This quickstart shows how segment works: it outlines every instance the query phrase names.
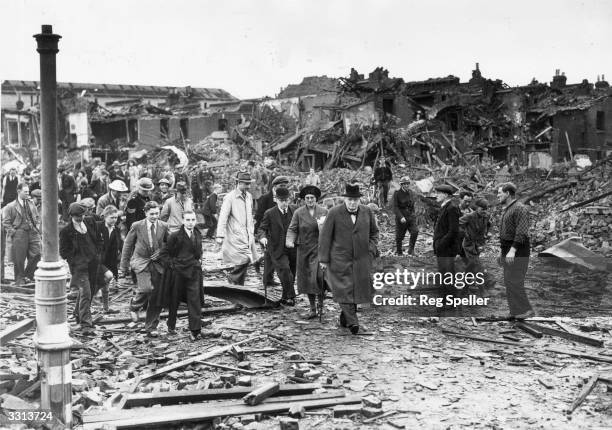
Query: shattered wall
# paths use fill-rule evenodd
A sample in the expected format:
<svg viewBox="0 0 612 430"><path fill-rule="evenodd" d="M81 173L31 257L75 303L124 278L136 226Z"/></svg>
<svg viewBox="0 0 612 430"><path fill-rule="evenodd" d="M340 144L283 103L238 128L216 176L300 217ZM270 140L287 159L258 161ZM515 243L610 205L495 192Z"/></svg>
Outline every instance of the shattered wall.
<svg viewBox="0 0 612 430"><path fill-rule="evenodd" d="M209 116L195 117L189 118L189 138L191 142L198 142L209 136L213 132L218 130L218 119L215 117Z"/></svg>
<svg viewBox="0 0 612 430"><path fill-rule="evenodd" d="M612 96L599 103L595 104L592 108L585 112L586 132L586 144L590 148L605 152L599 156L605 156L606 151L612 151Z"/></svg>
<svg viewBox="0 0 612 430"><path fill-rule="evenodd" d="M161 137L160 128L160 118L142 118L138 120L138 139L141 145L153 148L159 147Z"/></svg>
<svg viewBox="0 0 612 430"><path fill-rule="evenodd" d="M333 111L326 109L315 108L315 106L328 105L333 105L337 103L337 96L334 94L324 94L326 95L306 96L300 98L302 109L300 123L300 128L305 128L313 130L318 129L327 124L335 119L335 111Z"/></svg>
<svg viewBox="0 0 612 430"><path fill-rule="evenodd" d="M352 127L367 126L375 126L379 124L380 120L379 114L375 106L375 102L371 101L354 106L343 111L342 117L343 120L345 133L348 135Z"/></svg>

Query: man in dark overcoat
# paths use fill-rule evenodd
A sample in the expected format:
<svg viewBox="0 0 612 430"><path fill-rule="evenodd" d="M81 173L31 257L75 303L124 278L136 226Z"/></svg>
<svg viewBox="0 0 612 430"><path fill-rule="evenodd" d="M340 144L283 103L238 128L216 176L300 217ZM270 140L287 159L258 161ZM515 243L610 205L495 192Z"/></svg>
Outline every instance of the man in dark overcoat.
<svg viewBox="0 0 612 430"><path fill-rule="evenodd" d="M441 291L442 295L459 293L454 287L454 282L449 282L450 276L454 279L455 273L455 258L459 253L461 245L459 231L459 219L461 215L458 205L452 198L454 190L450 185L441 185L435 188L437 192L437 200L441 205L441 209L434 228L433 246L437 261L438 271L441 275L443 281Z"/></svg>
<svg viewBox="0 0 612 430"><path fill-rule="evenodd" d="M179 230L170 234L166 244L162 251L162 259L166 262L167 266L162 283L162 291L159 296L163 301L159 306L168 306L169 314L167 322L169 334L176 335L176 325L177 313L180 302L186 303L188 308L188 322L191 341L196 341L201 335L201 309L204 304L202 285L203 278L201 265L202 249L202 235L196 227L196 215L191 209L182 213L183 225Z"/></svg>
<svg viewBox="0 0 612 430"><path fill-rule="evenodd" d="M262 246L266 248L273 268L277 273L281 282L282 288L282 294L281 303L290 306L295 306L295 295L294 284L296 269L296 255L295 248L286 248L286 236L294 211L289 205L289 190L286 188L278 188L276 191L276 200L277 206L266 211L260 224L258 234Z"/></svg>
<svg viewBox="0 0 612 430"><path fill-rule="evenodd" d="M356 305L362 303L371 303L373 291L371 276L372 261L378 255L377 246L379 232L374 215L368 206L360 204L361 193L358 185L347 184L343 203L330 209L326 218L319 236L319 249L318 254L321 267L326 271L326 279L332 291L334 300L339 303L341 309L340 320L340 325L349 328L352 334L359 333L359 324L356 312Z"/></svg>

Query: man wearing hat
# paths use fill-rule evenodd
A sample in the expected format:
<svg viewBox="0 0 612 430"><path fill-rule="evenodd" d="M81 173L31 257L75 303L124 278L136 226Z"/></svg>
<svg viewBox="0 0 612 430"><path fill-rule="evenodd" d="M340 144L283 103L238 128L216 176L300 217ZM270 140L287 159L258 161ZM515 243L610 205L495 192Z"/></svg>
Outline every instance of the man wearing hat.
<svg viewBox="0 0 612 430"><path fill-rule="evenodd" d="M294 212L293 208L289 207L289 190L286 188L278 188L276 191L276 206L266 211L259 226L258 233L262 247L265 249L270 257L271 264L278 275L281 282L282 288L281 304L291 306L295 306L295 291L293 286L295 278L296 268L296 257L295 248L286 246L286 235Z"/></svg>
<svg viewBox="0 0 612 430"><path fill-rule="evenodd" d="M40 172L37 170L33 170L30 174L32 180L30 184L30 193L32 194L33 191L37 190L41 190L40 176Z"/></svg>
<svg viewBox="0 0 612 430"><path fill-rule="evenodd" d="M2 182L2 207L3 207L12 202L17 198L17 186L20 182L16 167L11 167L8 174L4 175Z"/></svg>
<svg viewBox="0 0 612 430"><path fill-rule="evenodd" d="M71 204L76 200L75 195L77 191L77 185L72 173L72 168L68 168L63 171L61 178L61 183L60 198L62 202L62 218L66 223L69 219L68 210Z"/></svg>
<svg viewBox="0 0 612 430"><path fill-rule="evenodd" d="M39 214L41 213L42 199L42 192L40 188L36 188L38 189L31 190L30 195L32 198L33 202L37 209Z"/></svg>
<svg viewBox="0 0 612 430"><path fill-rule="evenodd" d="M529 261L530 251L529 224L529 212L524 204L518 201L516 197L517 186L510 182L499 185L497 198L504 208L500 225L500 236L501 248L500 261L504 271L504 283L506 287L508 304L510 309L510 316L519 319L529 318L535 315L527 296L524 283Z"/></svg>
<svg viewBox="0 0 612 430"><path fill-rule="evenodd" d="M96 214L101 215L107 206L113 206L120 210L121 206L121 201L120 194L128 191L126 184L120 180L115 180L110 183L108 187L109 191L98 199L98 202L96 208Z"/></svg>
<svg viewBox="0 0 612 430"><path fill-rule="evenodd" d="M329 211L316 203L321 198L321 190L315 185L305 185L300 191L299 195L306 205L296 209L287 232L286 245L289 248L297 247L296 273L298 293L307 295L310 306L310 313L305 317L310 320L317 317L316 297L319 297L319 309L322 309L322 295L325 285L322 271L319 265L318 255L319 235L319 230Z"/></svg>
<svg viewBox="0 0 612 430"><path fill-rule="evenodd" d="M123 172L121 168L121 163L117 160L114 160L110 169L110 180L112 181L116 180L120 180L124 182L125 184L126 180L126 179Z"/></svg>
<svg viewBox="0 0 612 430"><path fill-rule="evenodd" d="M126 208L126 228L129 230L134 222L139 221L145 218L145 213L144 209L145 205L150 199L150 195L154 188L154 184L150 178L144 177L139 179L138 186L138 191L127 201Z"/></svg>
<svg viewBox="0 0 612 430"><path fill-rule="evenodd" d="M100 170L99 174L97 175L96 179L92 179L90 186L95 195L95 198L99 199L102 196L108 192L109 186L109 173L105 170Z"/></svg>
<svg viewBox="0 0 612 430"><path fill-rule="evenodd" d="M396 226L396 233L395 237L396 243L396 254L402 256L402 243L407 231L410 232L408 255L413 255L418 234L418 230L415 213L415 206L416 196L410 188L411 179L407 176L400 178L400 184L401 188L395 191L392 198L392 205L395 216Z"/></svg>
<svg viewBox="0 0 612 430"><path fill-rule="evenodd" d="M93 323L90 309L91 305L92 293L95 289L96 278L99 262L99 256L102 250L102 237L99 231L97 223L90 217L85 217L86 209L81 204L74 202L69 206L70 223L61 230L59 237L59 251L62 258L67 260L74 283L79 289L74 311L75 320L81 325L82 332L87 335L94 334Z"/></svg>
<svg viewBox="0 0 612 430"><path fill-rule="evenodd" d="M18 286L24 283L31 282L34 278L34 273L40 260L41 250L40 219L38 211L36 207L30 198L28 185L20 182L17 186L17 195L14 201L4 207L2 213L2 223L7 236L11 241L10 253L14 264L14 270L15 284ZM27 267L25 264L27 259Z"/></svg>
<svg viewBox="0 0 612 430"><path fill-rule="evenodd" d="M217 243L222 246L223 262L235 266L228 275L228 280L232 283L239 285L244 285L248 264L256 260L256 252L252 211L253 204L252 197L248 191L251 183L251 178L249 172L238 172L236 179L237 187L226 195L223 201L219 216L217 230Z"/></svg>
<svg viewBox="0 0 612 430"><path fill-rule="evenodd" d="M352 334L357 334L359 330L359 324L356 312L356 305L360 303L371 303L373 291L371 276L372 261L377 255L378 229L374 215L368 206L360 204L361 193L358 185L347 184L344 199L344 204L338 205L330 209L324 223L319 236L319 246L318 255L321 267L326 273L326 279L332 291L334 300L339 303L341 309L340 320L340 326L349 328Z"/></svg>
<svg viewBox="0 0 612 430"><path fill-rule="evenodd" d="M183 213L193 211L193 203L191 198L187 194L187 184L182 181L176 182L176 192L174 196L167 199L164 204L160 215L160 219L168 223L170 233L174 233L181 229L183 222Z"/></svg>
<svg viewBox="0 0 612 430"><path fill-rule="evenodd" d="M433 242L434 254L436 255L438 270L443 280L451 278L448 274L452 276L453 282L443 282L441 289L441 294L443 295L459 293L454 286L454 281L455 269L454 262L456 257L460 250L459 231L459 220L461 213L456 203L452 198L454 191L453 187L445 184L436 187L437 195L437 200L441 205L441 210L434 228Z"/></svg>
<svg viewBox="0 0 612 430"><path fill-rule="evenodd" d="M276 176L272 182L272 187L271 191L264 195L259 199L255 216L255 229L257 231L266 211L276 206L275 199L276 192L280 188L287 188L289 183L289 178L285 176ZM267 286L275 285L274 276L274 271L268 251L264 252L264 262L263 283Z"/></svg>

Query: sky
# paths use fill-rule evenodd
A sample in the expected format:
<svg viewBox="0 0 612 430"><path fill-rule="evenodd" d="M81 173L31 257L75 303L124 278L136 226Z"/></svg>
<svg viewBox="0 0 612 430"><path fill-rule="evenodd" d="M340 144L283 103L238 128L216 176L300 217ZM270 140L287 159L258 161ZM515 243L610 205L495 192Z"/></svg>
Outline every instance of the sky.
<svg viewBox="0 0 612 430"><path fill-rule="evenodd" d="M33 34L39 33L42 24L52 24L54 32L62 36L59 46L57 78L59 82L78 82L223 88L239 98L274 97L282 87L300 82L304 76L348 76L352 67L366 75L379 65L389 69L389 76L411 81L454 75L468 81L477 61L484 77L503 80L511 86L527 84L534 78L542 82L550 82L556 68L565 73L570 84L586 79L593 83L601 73L612 82L612 0L514 0L510 1L462 0L217 0L9 0L0 3L3 22L0 28L0 79L39 80L38 56Z"/></svg>

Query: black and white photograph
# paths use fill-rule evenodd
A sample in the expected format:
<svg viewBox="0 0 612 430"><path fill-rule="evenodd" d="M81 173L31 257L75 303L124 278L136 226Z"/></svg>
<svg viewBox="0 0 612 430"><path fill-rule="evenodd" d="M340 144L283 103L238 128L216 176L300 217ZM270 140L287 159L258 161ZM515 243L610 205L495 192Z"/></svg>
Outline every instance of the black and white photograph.
<svg viewBox="0 0 612 430"><path fill-rule="evenodd" d="M0 429L23 430L103 429L214 430L398 429L577 430L612 429L612 2L605 0L486 1L482 0L237 0L217 3L210 0L10 0L1 3L0 215Z"/></svg>

